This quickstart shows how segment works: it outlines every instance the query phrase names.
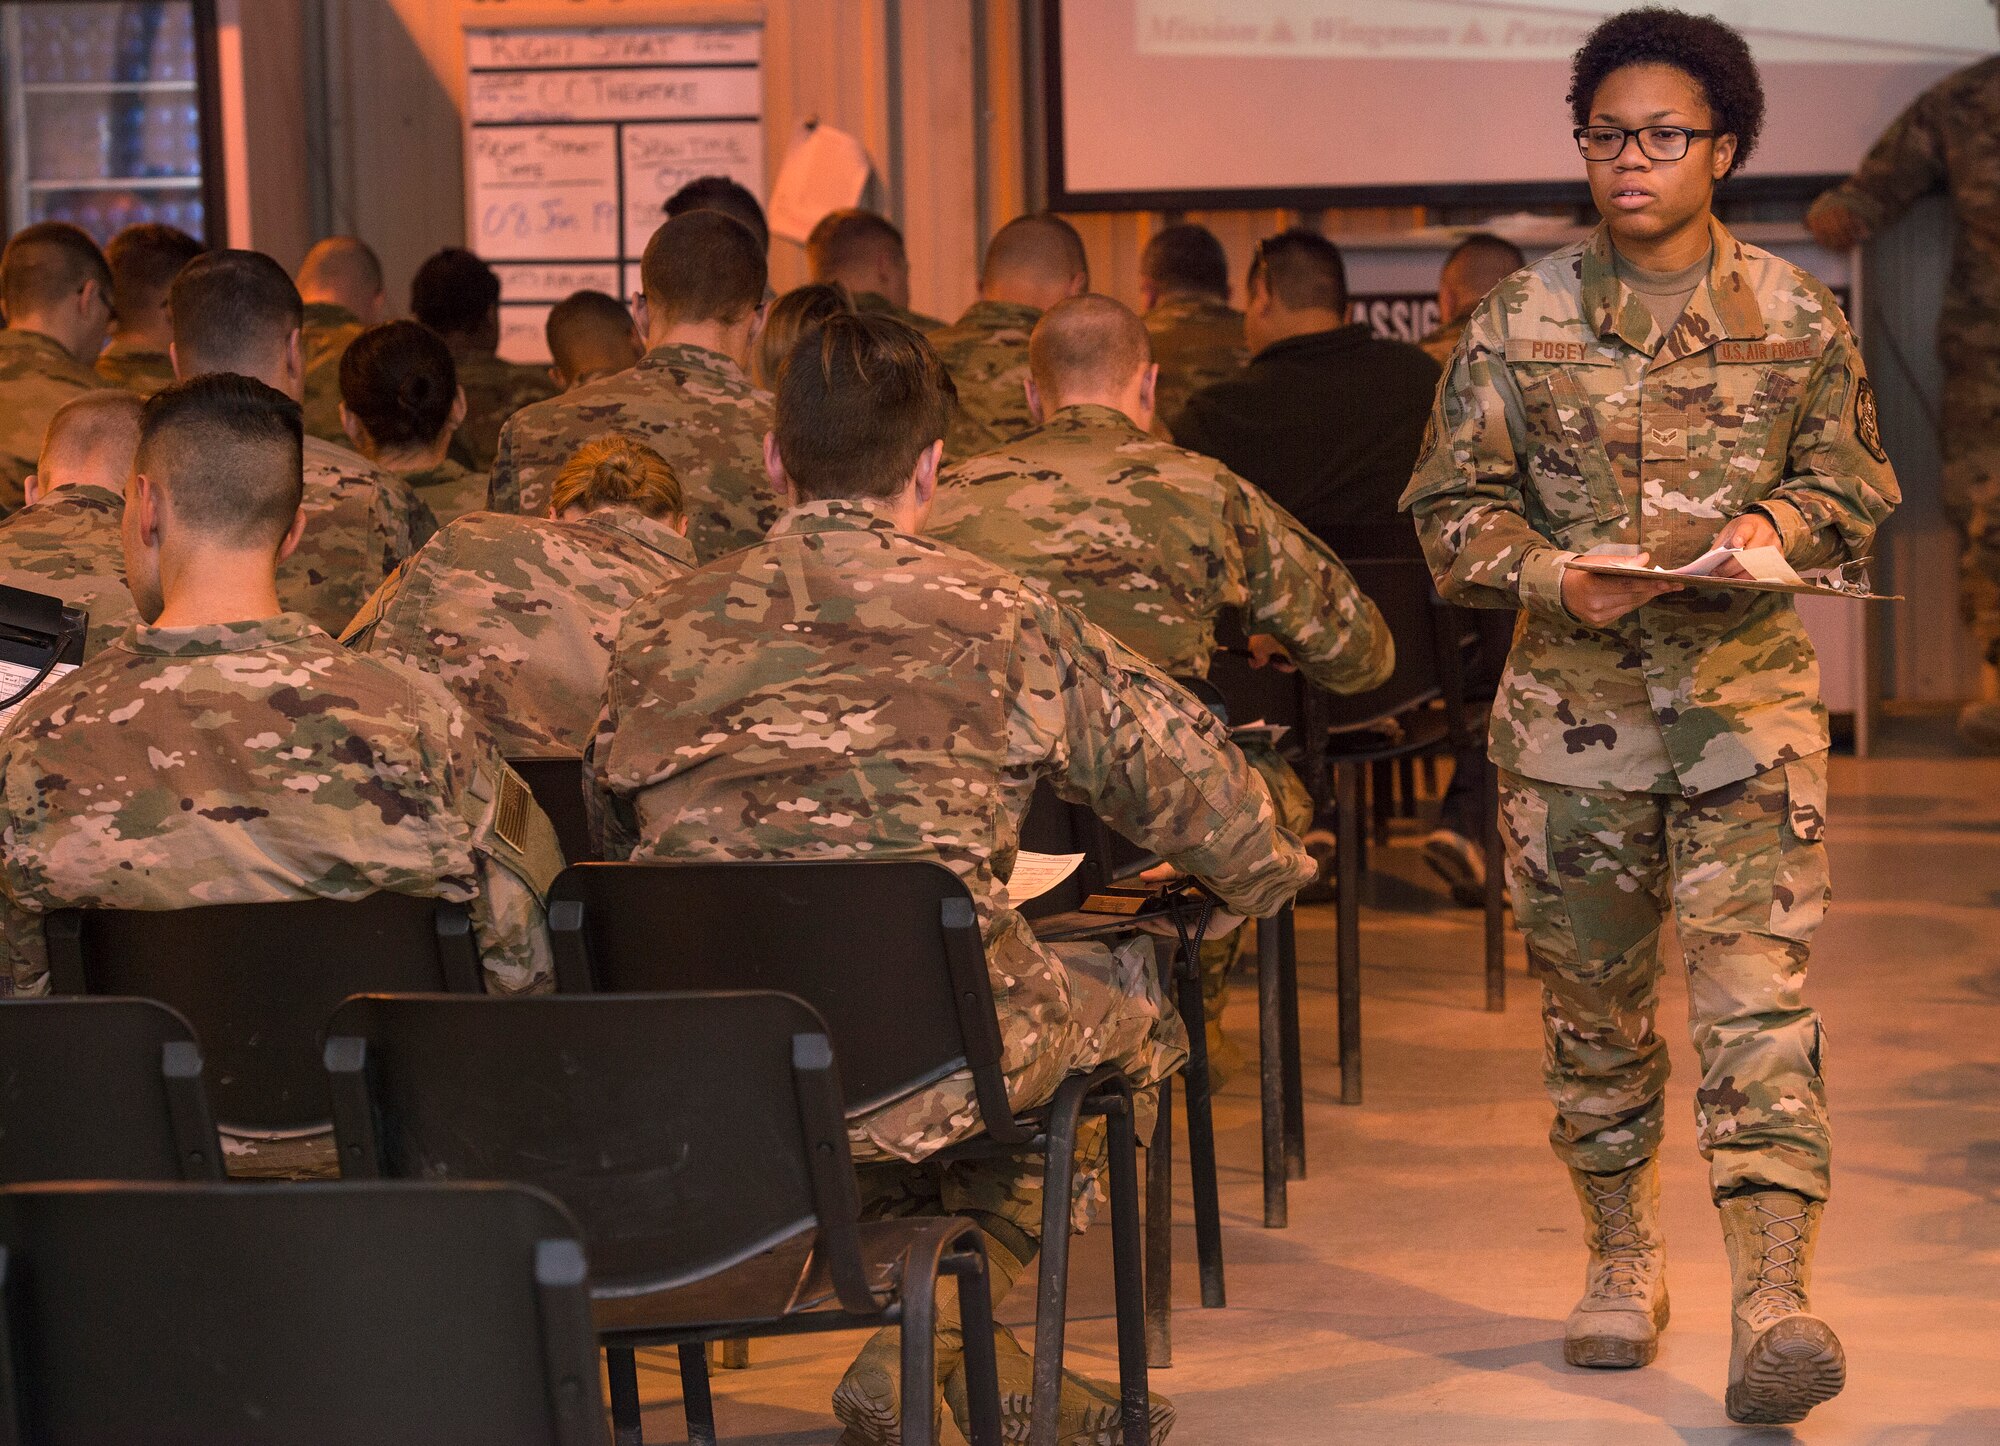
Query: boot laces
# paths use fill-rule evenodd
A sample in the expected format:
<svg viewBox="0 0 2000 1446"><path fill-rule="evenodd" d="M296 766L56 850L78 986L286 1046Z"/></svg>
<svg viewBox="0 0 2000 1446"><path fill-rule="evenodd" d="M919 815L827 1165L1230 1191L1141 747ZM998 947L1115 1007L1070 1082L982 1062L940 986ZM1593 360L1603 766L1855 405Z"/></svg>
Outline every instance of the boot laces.
<svg viewBox="0 0 2000 1446"><path fill-rule="evenodd" d="M1597 1221L1600 1264L1594 1284L1596 1294L1618 1297L1634 1297L1644 1295L1651 1253L1638 1217L1632 1192L1636 1171L1617 1178L1615 1185L1590 1176L1586 1181Z"/></svg>
<svg viewBox="0 0 2000 1446"><path fill-rule="evenodd" d="M1746 1317L1761 1326L1776 1317L1796 1313L1807 1308L1802 1272L1808 1213L1802 1204L1789 1213L1784 1206L1784 1196L1761 1196L1753 1198L1760 1247L1756 1269L1756 1283L1745 1305Z"/></svg>

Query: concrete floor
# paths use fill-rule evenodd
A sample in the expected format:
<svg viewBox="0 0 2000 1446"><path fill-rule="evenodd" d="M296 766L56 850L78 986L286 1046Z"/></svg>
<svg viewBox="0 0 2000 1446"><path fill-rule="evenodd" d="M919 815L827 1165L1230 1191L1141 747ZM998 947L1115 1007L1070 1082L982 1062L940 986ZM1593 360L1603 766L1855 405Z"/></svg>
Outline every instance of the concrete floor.
<svg viewBox="0 0 2000 1446"><path fill-rule="evenodd" d="M1559 1329L1581 1281L1581 1228L1565 1179L1544 1142L1536 992L1513 957L1507 1013L1482 1012L1476 915L1446 908L1426 887L1412 848L1391 848L1373 906L1364 911L1366 1104L1338 1106L1332 1042L1333 910L1302 909L1299 933L1306 1035L1309 1179L1292 1184L1290 1229L1261 1229L1255 1077L1246 1070L1218 1099L1230 1307L1199 1310L1183 1184L1173 1367L1153 1379L1181 1408L1173 1441L1190 1446L1263 1446L1267 1443L1771 1443L1955 1446L2000 1442L2000 831L2000 762L1909 756L1834 762L1832 821L1836 904L1816 948L1812 996L1829 1023L1828 1078L1836 1129L1836 1189L1822 1241L1815 1301L1847 1344L1850 1387L1794 1431L1733 1428L1722 1412L1729 1291L1720 1238L1692 1138L1690 1048L1677 1030L1664 1190L1675 1317L1655 1366L1636 1373L1585 1372L1561 1363ZM766 1446L824 1446L836 1438L827 1397L858 1338L756 1343L752 1370L716 1374L723 1439ZM1070 1364L1113 1377L1104 1230L1078 1244ZM683 1440L670 1356L641 1357L650 1442ZM1232 1002L1231 1034L1254 1045L1254 982L1242 981ZM1663 1019L1678 1024L1685 992L1671 976ZM1005 1308L1016 1321L1032 1313L1026 1287Z"/></svg>

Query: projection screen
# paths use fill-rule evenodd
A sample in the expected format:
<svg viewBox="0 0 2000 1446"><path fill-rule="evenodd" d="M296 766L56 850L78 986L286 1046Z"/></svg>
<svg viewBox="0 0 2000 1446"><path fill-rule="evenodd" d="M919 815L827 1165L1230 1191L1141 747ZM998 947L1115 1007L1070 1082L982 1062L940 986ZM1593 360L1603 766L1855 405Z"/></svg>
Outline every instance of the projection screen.
<svg viewBox="0 0 2000 1446"><path fill-rule="evenodd" d="M1580 170L1564 100L1570 55L1597 21L1625 6L1591 0L1044 0L1049 204L1068 210L1552 200L1580 196ZM2000 47L1992 0L1681 0L1682 8L1713 14L1744 31L1761 65L1770 103L1765 137L1737 187L1798 193L1851 170L1882 129L1926 86Z"/></svg>

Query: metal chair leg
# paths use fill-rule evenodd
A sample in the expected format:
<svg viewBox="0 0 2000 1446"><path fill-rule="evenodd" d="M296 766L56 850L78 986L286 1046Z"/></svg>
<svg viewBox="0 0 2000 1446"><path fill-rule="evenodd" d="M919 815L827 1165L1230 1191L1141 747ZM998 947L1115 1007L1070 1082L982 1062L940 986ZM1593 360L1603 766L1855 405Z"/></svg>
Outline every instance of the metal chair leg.
<svg viewBox="0 0 2000 1446"><path fill-rule="evenodd" d="M684 1415L686 1419L690 1446L717 1446L717 1435L704 1343L684 1343L677 1346L682 1386Z"/></svg>
<svg viewBox="0 0 2000 1446"><path fill-rule="evenodd" d="M1485 768L1486 778L1482 811L1482 844L1486 874L1484 903L1486 1008L1489 1012L1504 1012L1506 1005L1506 955L1503 910L1504 854L1500 840L1498 814L1499 804L1498 769L1489 762Z"/></svg>
<svg viewBox="0 0 2000 1446"><path fill-rule="evenodd" d="M928 1271L906 1268L901 1283L900 1358L901 1440L904 1446L936 1446L935 1296L937 1284L935 1276Z"/></svg>
<svg viewBox="0 0 2000 1446"><path fill-rule="evenodd" d="M631 1348L607 1347L605 1353L613 1422L615 1446L643 1446L642 1422L634 1354Z"/></svg>
<svg viewBox="0 0 2000 1446"><path fill-rule="evenodd" d="M1257 923L1260 1052L1259 1063L1263 1164L1264 1227L1279 1230L1288 1226L1286 1136L1282 1012L1281 941L1277 919L1268 917Z"/></svg>
<svg viewBox="0 0 2000 1446"><path fill-rule="evenodd" d="M1306 1178L1305 1131L1303 1109L1302 1051L1295 909L1289 903L1278 914L1281 1021L1286 1163L1288 1179Z"/></svg>
<svg viewBox="0 0 2000 1446"><path fill-rule="evenodd" d="M1419 812L1416 761L1413 755L1405 755L1396 761L1398 792L1396 816L1406 818L1416 818Z"/></svg>
<svg viewBox="0 0 2000 1446"><path fill-rule="evenodd" d="M1171 1075L1159 1082L1156 1121L1146 1154L1145 1263L1146 1331L1148 1363L1152 1369L1166 1369L1172 1366L1171 1306L1173 1257L1172 1227L1173 1079Z"/></svg>
<svg viewBox="0 0 2000 1446"><path fill-rule="evenodd" d="M1144 1311L1144 1288L1134 1121L1130 1098L1105 1100L1108 1127L1109 1189L1112 1217L1117 1332L1124 1446L1148 1446L1149 1393Z"/></svg>
<svg viewBox="0 0 2000 1446"><path fill-rule="evenodd" d="M1063 1083L1049 1107L1044 1172L1041 1260L1039 1269L1029 1446L1056 1446L1066 1320L1072 1190L1078 1117L1087 1081L1079 1075Z"/></svg>
<svg viewBox="0 0 2000 1446"><path fill-rule="evenodd" d="M748 1369L750 1365L750 1343L747 1337L708 1342L708 1362L711 1369L734 1370Z"/></svg>
<svg viewBox="0 0 2000 1446"><path fill-rule="evenodd" d="M994 1346L995 1335L989 1277L983 1251L965 1250L944 1259L943 1268L955 1277L967 1376L967 1397L970 1419L969 1446L1002 1446ZM909 1398L906 1380L904 1400Z"/></svg>
<svg viewBox="0 0 2000 1446"><path fill-rule="evenodd" d="M1184 1071L1190 1166L1202 1302L1204 1308L1223 1308L1226 1303L1218 1182L1211 1097L1211 1079L1207 1055L1199 970L1187 961L1175 971L1179 995L1177 1004L1184 1018L1196 1021L1190 1028L1190 1053Z"/></svg>
<svg viewBox="0 0 2000 1446"><path fill-rule="evenodd" d="M1373 843L1378 847L1385 847L1389 844L1391 820L1394 800L1393 795L1394 765L1391 760L1382 760L1372 764L1369 788L1371 808L1371 830Z"/></svg>
<svg viewBox="0 0 2000 1446"><path fill-rule="evenodd" d="M1360 997L1359 920L1360 871L1358 853L1361 838L1360 793L1364 772L1362 764L1343 761L1338 767L1338 856L1337 951L1339 1042L1342 1104L1362 1103L1360 1028Z"/></svg>

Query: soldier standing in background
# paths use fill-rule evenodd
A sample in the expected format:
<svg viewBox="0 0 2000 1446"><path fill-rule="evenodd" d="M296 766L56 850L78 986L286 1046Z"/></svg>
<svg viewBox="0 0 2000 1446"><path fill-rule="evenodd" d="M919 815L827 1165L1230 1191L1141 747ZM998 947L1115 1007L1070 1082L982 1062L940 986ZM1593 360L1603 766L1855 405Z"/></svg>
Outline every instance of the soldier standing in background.
<svg viewBox="0 0 2000 1446"><path fill-rule="evenodd" d="M947 463L958 461L998 446L1034 425L1026 403L1029 334L1045 308L1088 289L1088 261L1080 236L1067 221L1045 212L1015 218L1000 229L986 248L980 279L980 297L956 322L931 334L930 340L951 374L958 395L944 449Z"/></svg>
<svg viewBox="0 0 2000 1446"><path fill-rule="evenodd" d="M1963 534L1962 603L1988 667L2000 666L2000 56L1960 70L1923 94L1882 135L1851 179L1818 198L1805 219L1816 240L1831 250L1846 252L1878 234L1926 194L1944 192L1952 202L1955 226L1951 267L1936 331L1944 378L1939 422L1944 510ZM1984 752L2000 752L2000 702L1984 699L1969 704L1960 714L1960 732Z"/></svg>
<svg viewBox="0 0 2000 1446"><path fill-rule="evenodd" d="M88 614L87 656L94 656L137 618L125 579L121 533L125 491L138 442L141 399L122 388L88 392L63 405L48 426L36 473L27 480L27 506L0 521L0 584L52 595Z"/></svg>
<svg viewBox="0 0 2000 1446"><path fill-rule="evenodd" d="M881 214L859 208L833 211L816 223L806 242L806 258L812 282L845 285L858 313L888 315L927 334L944 328L945 322L909 310L910 282L909 263L903 235L896 226Z"/></svg>
<svg viewBox="0 0 2000 1446"><path fill-rule="evenodd" d="M1465 236L1449 253L1441 270L1438 295L1440 324L1416 344L1442 366L1448 366L1474 308L1488 295L1494 286L1526 264L1526 258L1518 247L1498 236L1482 232Z"/></svg>
<svg viewBox="0 0 2000 1446"><path fill-rule="evenodd" d="M1189 222L1165 227L1148 240L1140 260L1140 297L1152 352L1159 369L1154 412L1168 430L1192 393L1241 372L1248 359L1243 314L1229 306L1228 260L1220 241L1205 227Z"/></svg>
<svg viewBox="0 0 2000 1446"><path fill-rule="evenodd" d="M1181 1025L1158 992L1147 943L1043 946L1002 895L1038 779L1088 803L1128 836L1209 882L1234 912L1268 916L1312 873L1298 841L1277 827L1266 790L1209 713L1118 642L1016 575L923 535L951 399L948 375L918 333L886 317L836 316L801 344L782 374L769 465L792 504L759 544L662 587L633 608L620 632L594 751L593 797L607 859L869 858L936 859L968 884L988 946L1010 1103L1031 1109L1071 1071L1115 1061L1145 1099L1185 1055ZM1042 1168L1033 1156L930 1160L980 1128L964 1072L853 1120L865 1217L960 1213L984 1232L997 1301L1040 1250ZM872 1336L833 1394L847 1446L889 1446L932 1402L899 1402L896 1330ZM1059 1413L1062 1442L1109 1440L1118 1423L1118 1392L1066 1373ZM1024 1440L1032 1362L1004 1329L997 1337L1006 1439ZM963 1345L952 1306L940 1301L937 1370L947 1401L964 1425ZM1174 1408L1154 1397L1150 1439L1164 1440Z"/></svg>
<svg viewBox="0 0 2000 1446"><path fill-rule="evenodd" d="M1671 569L1718 545L1779 548L1795 569L1860 559L1899 495L1877 432L1872 392L1850 329L1827 289L1792 265L1738 241L1712 217L1714 187L1751 153L1763 120L1762 84L1746 43L1719 21L1644 9L1604 21L1575 56L1570 102L1594 200L1605 220L1595 234L1503 282L1474 313L1437 400L1423 458L1404 498L1446 599L1523 610L1491 725L1515 915L1544 988L1545 1078L1557 1112L1550 1137L1582 1204L1590 1249L1585 1294L1565 1326L1565 1354L1571 1365L1630 1368L1652 1361L1668 1312L1657 1168L1668 1057L1656 1031L1662 925L1671 913L1688 970L1691 1027L1702 1069L1696 1121L1731 1265L1734 1304L1726 1409L1738 1423L1790 1424L1843 1388L1846 1361L1832 1329L1809 1311L1810 1266L1830 1177L1821 1022L1803 998L1810 942L1830 899L1825 844L1827 724L1810 643L1789 596L1754 591L1677 594L1673 583L1603 577L1570 566L1580 554L1613 546Z"/></svg>
<svg viewBox="0 0 2000 1446"><path fill-rule="evenodd" d="M308 435L303 445L305 536L278 566L278 593L288 611L303 613L328 632L338 633L377 586L436 530L430 509L406 485L347 448ZM224 371L254 378L297 400L304 390L299 333L303 307L294 283L271 257L251 250L209 251L181 271L171 294L176 368L183 380Z"/></svg>
<svg viewBox="0 0 2000 1446"><path fill-rule="evenodd" d="M0 517L24 505L24 481L35 469L48 422L64 403L81 393L106 385L92 368L114 315L111 272L100 249L87 233L67 222L42 222L17 231L0 254L0 306L5 310L6 326L0 333Z"/></svg>
<svg viewBox="0 0 2000 1446"><path fill-rule="evenodd" d="M725 215L699 207L657 228L642 258L643 311L640 319L650 350L635 367L522 410L504 428L490 482L490 509L544 516L554 479L579 446L609 430L629 433L659 452L683 483L694 553L704 562L761 538L780 508L765 473L763 447L771 423L770 396L750 382L743 369L762 314L767 278L766 258L749 230Z"/></svg>
<svg viewBox="0 0 2000 1446"><path fill-rule="evenodd" d="M1109 297L1086 295L1056 304L1031 334L1030 402L1040 424L1004 447L952 467L941 478L927 533L1049 587L1052 594L1171 676L1208 676L1218 617L1237 611L1258 655L1287 656L1314 684L1344 694L1379 686L1393 671L1394 645L1383 618L1331 552L1263 493L1210 459L1149 437L1155 375L1146 328L1130 310ZM1232 1072L1240 1057L1220 1032L1237 937L1204 941L1200 962L1211 1059L1219 1076ZM1267 783L1282 827L1303 837L1313 824L1312 800L1274 745L1238 746Z"/></svg>
<svg viewBox="0 0 2000 1446"><path fill-rule="evenodd" d="M103 381L147 397L175 381L170 352L172 333L166 302L173 280L184 266L206 249L199 240L171 226L151 222L129 225L113 236L105 251L113 280L114 319L108 345L96 361L96 371Z"/></svg>
<svg viewBox="0 0 2000 1446"><path fill-rule="evenodd" d="M492 469L501 428L518 410L553 396L557 390L544 369L499 358L501 281L491 267L469 250L448 246L425 261L411 282L411 313L438 334L450 348L467 402L466 418L454 436L452 456L471 472L487 473Z"/></svg>
<svg viewBox="0 0 2000 1446"><path fill-rule="evenodd" d="M339 236L322 239L309 250L295 277L304 305L301 340L305 373L303 410L307 433L344 447L349 442L340 418L340 362L347 347L362 331L381 322L386 305L384 274L375 252L357 237Z"/></svg>

